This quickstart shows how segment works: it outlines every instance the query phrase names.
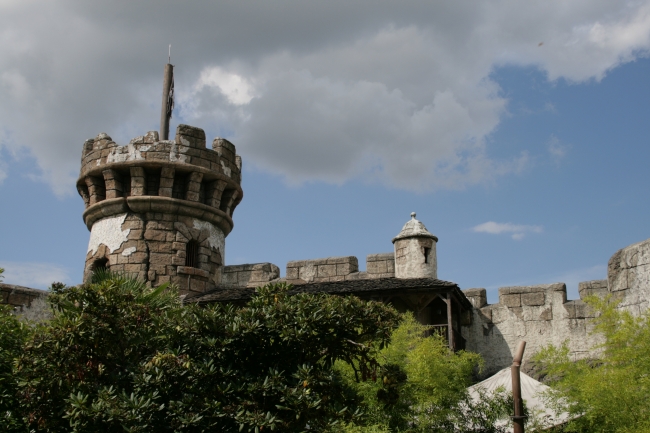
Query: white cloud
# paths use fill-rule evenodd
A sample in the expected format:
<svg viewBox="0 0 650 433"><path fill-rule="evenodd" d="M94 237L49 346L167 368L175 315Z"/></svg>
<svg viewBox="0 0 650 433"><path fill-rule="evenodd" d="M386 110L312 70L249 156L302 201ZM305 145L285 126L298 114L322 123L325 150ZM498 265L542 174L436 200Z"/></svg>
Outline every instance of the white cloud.
<svg viewBox="0 0 650 433"><path fill-rule="evenodd" d="M179 121L194 123L213 135L229 134L247 161L296 183L313 180L341 183L353 178L364 178L407 189L459 188L492 180L525 167L526 155L517 151L500 159L492 157L487 138L497 129L508 104L490 75L502 65L534 66L547 73L550 80L564 78L574 83L602 79L609 70L650 53L650 0L631 2L556 0L524 3L508 0L437 2L305 2L281 0L265 4L251 1L207 3L146 0L119 4L73 0L0 2L0 130L13 138L6 147L29 149L42 170L42 177L60 194L72 191L82 142L104 130L120 143L157 127L162 70L168 41L174 45Z"/></svg>
<svg viewBox="0 0 650 433"><path fill-rule="evenodd" d="M512 239L517 240L523 239L527 233L540 233L544 230L542 226L532 225L523 225L508 223L499 223L491 221L487 221L472 228L473 231L478 233L501 234L505 233L507 234L511 234Z"/></svg>
<svg viewBox="0 0 650 433"><path fill-rule="evenodd" d="M218 88L227 98L230 103L236 105L241 105L248 104L255 95L256 91L253 84L243 76L228 72L219 67L213 66L202 70L200 75L194 86L192 93L195 95L200 92L206 87L211 87Z"/></svg>
<svg viewBox="0 0 650 433"><path fill-rule="evenodd" d="M547 144L548 151L556 165L560 163L561 160L565 157L567 152L568 146L564 144L554 135L552 135L549 140Z"/></svg>
<svg viewBox="0 0 650 433"><path fill-rule="evenodd" d="M69 282L69 271L54 264L45 263L13 262L4 261L0 263L0 267L5 269L3 283L23 286L32 288L45 289L49 287L53 282Z"/></svg>

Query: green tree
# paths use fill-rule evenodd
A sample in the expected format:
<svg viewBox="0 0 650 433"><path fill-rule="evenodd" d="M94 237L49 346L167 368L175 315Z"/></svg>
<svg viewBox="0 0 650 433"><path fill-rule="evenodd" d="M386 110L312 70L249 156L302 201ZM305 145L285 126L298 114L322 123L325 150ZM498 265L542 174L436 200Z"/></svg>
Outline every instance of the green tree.
<svg viewBox="0 0 650 433"><path fill-rule="evenodd" d="M107 272L95 278L92 284L79 287L54 287L49 299L56 313L50 323L38 329L17 361L15 372L21 379L20 394L24 416L31 430L49 432L126 432L277 431L321 431L338 422L354 419L359 397L331 368L336 361L352 362L368 371L376 367L374 356L397 324L398 316L394 310L381 304L358 299L308 294L289 296L287 285L271 285L259 289L246 306L216 305L203 308L193 305L182 305L174 288L160 287L154 290L135 280Z"/></svg>
<svg viewBox="0 0 650 433"><path fill-rule="evenodd" d="M473 375L482 366L482 359L479 354L463 351L455 353L449 350L445 340L439 335L426 336L429 328L418 323L412 314L405 314L401 325L393 332L390 344L381 351L378 357L382 365L371 374L373 380L358 380L363 369L352 363L338 363L337 367L343 376L364 398L365 425L368 430L359 430L358 426L348 425L339 429L343 432L369 431L416 432L495 432L500 430L495 426L497 420L508 416L512 404L510 395L503 393L494 396L485 396L480 402L475 402L468 396L467 387L472 384Z"/></svg>
<svg viewBox="0 0 650 433"><path fill-rule="evenodd" d="M558 409L567 411L572 417L565 430L575 432L635 432L650 431L650 315L647 310L643 315L636 317L627 312L616 308L617 304L609 298L603 299L592 297L585 301L598 313L593 322L594 332L602 337L603 343L594 348L601 355L596 359L574 360L570 358L567 344L560 347L550 346L541 351L535 358L553 389L550 399Z"/></svg>
<svg viewBox="0 0 650 433"><path fill-rule="evenodd" d="M0 431L7 432L25 432L25 426L21 416L20 404L16 394L18 383L17 377L13 373L13 365L15 360L20 354L23 346L29 336L30 328L24 323L20 321L12 314L9 306L4 305L0 305Z"/></svg>

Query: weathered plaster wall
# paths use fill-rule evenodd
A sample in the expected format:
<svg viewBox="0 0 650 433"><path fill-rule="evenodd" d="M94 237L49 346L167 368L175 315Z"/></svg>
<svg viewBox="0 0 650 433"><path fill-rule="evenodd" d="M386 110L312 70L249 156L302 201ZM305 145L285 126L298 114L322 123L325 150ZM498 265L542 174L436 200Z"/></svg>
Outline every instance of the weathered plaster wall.
<svg viewBox="0 0 650 433"><path fill-rule="evenodd" d="M91 242L86 259L86 272L85 279L89 278L95 263L103 259L108 259L108 266L111 270L131 274L156 286L169 281L179 286L183 291L194 292L203 292L214 287L221 282L221 267L223 263L223 252L225 248L225 237L220 229L207 222L184 216L167 213L148 213L141 214L130 213L111 218L111 223L100 227L111 227L110 233L102 232L102 236L93 237L91 231ZM189 240L196 240L199 245L198 263L196 267L185 266L186 246ZM102 224L104 220L100 220L93 227ZM115 220L122 224L114 225Z"/></svg>

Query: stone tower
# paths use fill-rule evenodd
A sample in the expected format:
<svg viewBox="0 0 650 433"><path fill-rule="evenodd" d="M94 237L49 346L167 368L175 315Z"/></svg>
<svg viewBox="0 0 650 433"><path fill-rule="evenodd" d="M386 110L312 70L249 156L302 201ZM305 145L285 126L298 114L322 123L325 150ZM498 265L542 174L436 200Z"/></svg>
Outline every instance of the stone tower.
<svg viewBox="0 0 650 433"><path fill-rule="evenodd" d="M91 233L84 270L84 280L88 281L94 269L104 267L134 275L154 286L170 281L178 285L182 293L201 292L215 287L220 282L225 255L225 238L233 228L232 214L244 195L241 186L241 158L236 154L234 145L227 140L218 138L213 141L211 149L207 149L204 130L186 125L179 125L174 140L159 140L158 131L134 138L127 146L117 145L105 132L83 144L80 176L77 182L77 188L85 204L84 221Z"/></svg>
<svg viewBox="0 0 650 433"><path fill-rule="evenodd" d="M438 238L429 232L423 224L415 218L416 214L411 212L411 219L403 227L401 231L392 241L394 245L395 263L395 278L437 278L437 264L436 245Z"/></svg>

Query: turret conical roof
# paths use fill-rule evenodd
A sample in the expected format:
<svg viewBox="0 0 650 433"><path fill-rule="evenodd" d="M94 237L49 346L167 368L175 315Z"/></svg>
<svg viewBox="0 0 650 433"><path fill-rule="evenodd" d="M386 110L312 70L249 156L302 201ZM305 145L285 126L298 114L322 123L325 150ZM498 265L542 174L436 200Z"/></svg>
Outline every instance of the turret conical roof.
<svg viewBox="0 0 650 433"><path fill-rule="evenodd" d="M411 215L411 219L403 227L400 233L395 237L392 240L393 243L400 239L415 237L420 237L431 238L438 242L438 238L427 230L423 223L416 219L416 213L412 211Z"/></svg>

